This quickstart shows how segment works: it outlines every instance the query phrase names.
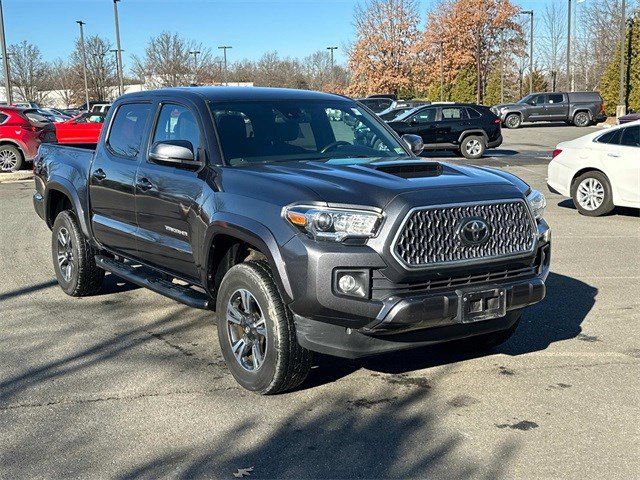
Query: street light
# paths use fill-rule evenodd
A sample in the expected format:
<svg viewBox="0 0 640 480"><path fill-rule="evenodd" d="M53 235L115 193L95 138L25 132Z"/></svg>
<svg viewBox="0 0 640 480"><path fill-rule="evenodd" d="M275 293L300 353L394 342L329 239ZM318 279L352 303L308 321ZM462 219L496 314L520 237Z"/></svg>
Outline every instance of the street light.
<svg viewBox="0 0 640 480"><path fill-rule="evenodd" d="M444 101L444 68L443 64L444 60L444 42L439 42L440 50L440 56L439 60L440 66L440 102Z"/></svg>
<svg viewBox="0 0 640 480"><path fill-rule="evenodd" d="M223 46L218 46L218 49L222 49L223 51L224 72L224 82L228 87L228 81L227 77L228 73L227 66L227 49L229 49L233 48L232 46L222 45Z"/></svg>
<svg viewBox="0 0 640 480"><path fill-rule="evenodd" d="M330 51L330 61L331 67L333 70L334 64L334 51L338 49L338 47L336 46L329 46L325 48Z"/></svg>
<svg viewBox="0 0 640 480"><path fill-rule="evenodd" d="M194 51L196 50L192 51L189 51L189 54L194 56L194 83L197 83L197 70L198 66L197 61L197 55L201 53L200 51Z"/></svg>
<svg viewBox="0 0 640 480"><path fill-rule="evenodd" d="M567 28L567 35L566 64L566 85L567 91L571 91L571 26L572 0L568 0Z"/></svg>
<svg viewBox="0 0 640 480"><path fill-rule="evenodd" d="M625 50L626 28L626 7L625 0L622 0L621 9L620 40L620 56L619 79L619 100L616 115L619 117L626 114L625 89Z"/></svg>
<svg viewBox="0 0 640 480"><path fill-rule="evenodd" d="M121 0L113 0L114 14L115 31L116 41L116 48L117 50L116 55L117 61L116 65L118 80L119 95L122 95L124 91L123 77L122 56L122 52L120 39L118 15L117 2Z"/></svg>
<svg viewBox="0 0 640 480"><path fill-rule="evenodd" d="M83 29L85 22L79 20L75 22L79 25L80 31L81 54L82 58L83 66L84 84L85 90L86 106L87 112L90 110L89 99L88 85L87 76L86 55L84 38Z"/></svg>
<svg viewBox="0 0 640 480"><path fill-rule="evenodd" d="M529 68L530 77L529 82L529 94L533 93L533 43L534 21L534 10L524 10L519 13L523 15L530 15L530 39Z"/></svg>
<svg viewBox="0 0 640 480"><path fill-rule="evenodd" d="M2 45L2 55L4 76L6 96L6 100L8 105L12 105L12 95L10 79L8 57L6 43L6 39L5 35L3 14L2 1L0 0L0 41Z"/></svg>

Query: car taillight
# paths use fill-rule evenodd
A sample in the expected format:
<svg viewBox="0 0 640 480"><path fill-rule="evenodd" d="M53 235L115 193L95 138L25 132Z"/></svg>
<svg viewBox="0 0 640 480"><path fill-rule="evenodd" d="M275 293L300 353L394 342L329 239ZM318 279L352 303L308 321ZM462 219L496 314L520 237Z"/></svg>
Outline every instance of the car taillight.
<svg viewBox="0 0 640 480"><path fill-rule="evenodd" d="M499 118L495 118L497 119L494 119L493 123L496 124L501 124L501 119Z"/></svg>
<svg viewBox="0 0 640 480"><path fill-rule="evenodd" d="M561 149L554 149L552 155L552 159L559 155L562 151Z"/></svg>
<svg viewBox="0 0 640 480"><path fill-rule="evenodd" d="M40 129L37 127L31 124L27 124L23 126L24 129L28 131L35 132L39 131Z"/></svg>

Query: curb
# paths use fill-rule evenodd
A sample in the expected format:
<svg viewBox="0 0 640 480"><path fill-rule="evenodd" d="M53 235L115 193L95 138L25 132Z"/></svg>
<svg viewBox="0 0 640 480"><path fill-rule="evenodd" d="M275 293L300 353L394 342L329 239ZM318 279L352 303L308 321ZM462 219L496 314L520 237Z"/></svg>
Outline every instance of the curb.
<svg viewBox="0 0 640 480"><path fill-rule="evenodd" d="M29 171L17 171L19 172L4 173L0 173L0 184L5 183L11 183L34 179L33 178L33 172Z"/></svg>

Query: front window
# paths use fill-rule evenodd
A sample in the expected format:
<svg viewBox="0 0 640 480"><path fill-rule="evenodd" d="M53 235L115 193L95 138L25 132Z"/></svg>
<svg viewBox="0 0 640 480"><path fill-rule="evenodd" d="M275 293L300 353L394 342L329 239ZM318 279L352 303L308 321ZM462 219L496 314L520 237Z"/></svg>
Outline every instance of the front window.
<svg viewBox="0 0 640 480"><path fill-rule="evenodd" d="M310 101L259 101L214 103L211 107L225 160L230 166L239 166L248 164L307 160L326 161L330 159L394 157L407 154L406 149L382 126L380 121L353 102L343 101Z"/></svg>

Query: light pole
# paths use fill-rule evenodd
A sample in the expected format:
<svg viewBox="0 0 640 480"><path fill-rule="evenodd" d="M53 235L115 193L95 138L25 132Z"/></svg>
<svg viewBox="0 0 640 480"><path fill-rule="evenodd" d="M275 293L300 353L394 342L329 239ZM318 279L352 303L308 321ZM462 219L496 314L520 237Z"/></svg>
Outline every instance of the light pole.
<svg viewBox="0 0 640 480"><path fill-rule="evenodd" d="M530 49L529 56L529 72L530 76L529 83L529 94L533 93L533 48L534 16L534 10L524 10L519 13L525 15L530 15L530 32L529 51Z"/></svg>
<svg viewBox="0 0 640 480"><path fill-rule="evenodd" d="M334 51L338 49L338 47L336 46L329 46L325 48L330 51L330 62L332 70L333 70L334 64Z"/></svg>
<svg viewBox="0 0 640 480"><path fill-rule="evenodd" d="M502 27L500 30L500 47L499 45L500 53L500 99L501 97L500 103L504 105L504 55L503 51L504 41L504 30Z"/></svg>
<svg viewBox="0 0 640 480"><path fill-rule="evenodd" d="M2 45L2 52L3 66L5 86L7 104L10 105L12 104L12 95L10 79L8 58L4 25L3 12L2 1L0 0L0 41Z"/></svg>
<svg viewBox="0 0 640 480"><path fill-rule="evenodd" d="M619 117L626 114L625 89L625 56L626 22L626 4L625 0L622 0L621 9L620 41L620 57L619 80L619 100L616 115Z"/></svg>
<svg viewBox="0 0 640 480"><path fill-rule="evenodd" d="M122 58L122 52L120 39L119 26L118 13L117 4L119 0L113 0L114 16L115 27L116 45L117 53L116 51L117 61L117 65L116 65L119 84L118 85L119 90L119 95L122 95L124 92L123 75Z"/></svg>
<svg viewBox="0 0 640 480"><path fill-rule="evenodd" d="M443 42L439 42L440 50L440 56L439 60L440 64L440 102L444 101L444 68L443 64L444 60L444 44Z"/></svg>
<svg viewBox="0 0 640 480"><path fill-rule="evenodd" d="M192 51L189 51L189 54L194 56L194 83L197 83L197 70L198 66L197 61L197 55L201 53L200 51L194 51L196 50Z"/></svg>
<svg viewBox="0 0 640 480"><path fill-rule="evenodd" d="M79 20L75 22L79 25L80 31L80 35L81 53L83 65L83 71L85 92L86 104L86 108L87 112L90 110L88 85L87 76L86 55L84 38L83 29L85 22Z"/></svg>
<svg viewBox="0 0 640 480"><path fill-rule="evenodd" d="M566 65L566 86L567 90L571 90L571 22L572 4L572 0L568 0L567 19L567 34Z"/></svg>
<svg viewBox="0 0 640 480"><path fill-rule="evenodd" d="M224 83L227 87L228 85L228 79L227 58L227 50L233 48L232 46L224 45L220 46L218 46L218 49L222 49L223 51L224 72Z"/></svg>

